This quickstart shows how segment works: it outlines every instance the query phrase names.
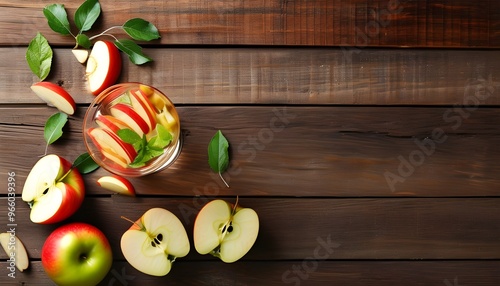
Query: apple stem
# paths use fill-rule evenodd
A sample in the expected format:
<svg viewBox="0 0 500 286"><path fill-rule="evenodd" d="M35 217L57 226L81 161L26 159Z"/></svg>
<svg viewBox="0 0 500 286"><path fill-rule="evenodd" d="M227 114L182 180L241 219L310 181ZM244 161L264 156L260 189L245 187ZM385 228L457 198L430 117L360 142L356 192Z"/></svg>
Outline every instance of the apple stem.
<svg viewBox="0 0 500 286"><path fill-rule="evenodd" d="M142 228L142 227L134 221L133 221L130 219L124 216L121 216L120 218L130 222L133 224L134 224L140 228L141 230Z"/></svg>
<svg viewBox="0 0 500 286"><path fill-rule="evenodd" d="M109 34L107 34L110 30L118 28L122 28L122 26L113 26L105 30L99 34L93 36L88 39L91 41L96 38L102 36L107 35L112 37L116 39L113 35Z"/></svg>
<svg viewBox="0 0 500 286"><path fill-rule="evenodd" d="M224 179L221 173L220 172L218 173L221 179L226 186L228 189L229 187L229 186L225 180Z"/></svg>

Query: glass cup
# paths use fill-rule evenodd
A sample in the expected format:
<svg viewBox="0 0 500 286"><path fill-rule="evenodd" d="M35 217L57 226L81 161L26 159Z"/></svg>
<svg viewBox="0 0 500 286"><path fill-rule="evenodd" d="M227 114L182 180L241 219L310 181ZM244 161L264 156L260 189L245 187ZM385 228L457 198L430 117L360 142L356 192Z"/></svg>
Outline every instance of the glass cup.
<svg viewBox="0 0 500 286"><path fill-rule="evenodd" d="M99 94L90 105L84 117L83 128L84 141L88 152L95 162L108 171L117 175L128 177L135 177L147 175L164 169L173 164L180 153L182 145L182 140L179 117L173 104L167 96L154 87L139 83L122 83L110 87Z"/></svg>

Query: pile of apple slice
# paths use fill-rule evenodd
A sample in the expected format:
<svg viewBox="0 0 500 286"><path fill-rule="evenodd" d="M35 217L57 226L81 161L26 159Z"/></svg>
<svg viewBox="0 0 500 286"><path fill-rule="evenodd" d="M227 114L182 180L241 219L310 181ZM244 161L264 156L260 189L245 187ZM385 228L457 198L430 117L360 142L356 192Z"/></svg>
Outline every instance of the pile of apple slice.
<svg viewBox="0 0 500 286"><path fill-rule="evenodd" d="M123 140L119 135L119 130L126 129L132 130L141 137L145 137L148 142L159 135L159 130L158 125L162 125L162 130L166 129L174 138L179 131L179 127L178 122L169 110L163 98L157 91L150 87L145 85L141 85L136 89L132 89L122 94L117 94L111 95L109 102L109 114L100 113L95 120L98 127L88 129L87 133L102 155L106 159L113 163L114 167L129 168L139 154L134 145Z"/></svg>

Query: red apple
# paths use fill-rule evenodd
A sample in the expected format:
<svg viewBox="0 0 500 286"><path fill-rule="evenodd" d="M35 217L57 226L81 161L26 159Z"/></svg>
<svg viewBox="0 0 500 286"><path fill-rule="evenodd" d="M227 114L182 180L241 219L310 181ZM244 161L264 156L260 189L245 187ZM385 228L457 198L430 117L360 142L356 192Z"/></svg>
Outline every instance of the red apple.
<svg viewBox="0 0 500 286"><path fill-rule="evenodd" d="M88 130L88 134L96 146L101 150L111 150L126 161L127 164L131 164L137 155L136 151L132 145L124 142L114 133L108 130L100 128L92 128Z"/></svg>
<svg viewBox="0 0 500 286"><path fill-rule="evenodd" d="M111 267L113 260L112 251L108 240L104 234L96 227L86 223L74 222L60 227L54 230L47 238L41 250L41 259L42 265L46 273L57 285L70 285L74 286L79 285L91 286L96 285L105 278Z"/></svg>
<svg viewBox="0 0 500 286"><path fill-rule="evenodd" d="M113 42L105 41L97 41L94 45L89 56L87 61L86 72L90 90L92 94L97 95L110 86L114 84L117 80L121 71L122 64L120 52Z"/></svg>
<svg viewBox="0 0 500 286"><path fill-rule="evenodd" d="M59 110L69 115L75 114L76 106L75 101L69 93L65 89L58 85L50 82L39 82L32 85L31 88L36 94L50 106L54 106Z"/></svg>
<svg viewBox="0 0 500 286"><path fill-rule="evenodd" d="M142 117L129 105L122 103L117 103L110 108L111 115L120 120L126 124L141 137L150 131L150 127Z"/></svg>
<svg viewBox="0 0 500 286"><path fill-rule="evenodd" d="M113 175L109 176L104 176L98 179L97 182L99 186L106 189L118 194L130 196L135 196L135 189L132 184L128 180L123 177L116 175Z"/></svg>
<svg viewBox="0 0 500 286"><path fill-rule="evenodd" d="M39 223L46 224L59 222L71 216L80 206L83 201L85 194L84 182L79 172L76 168L72 168L72 164L64 158L51 154L43 157L34 165L27 177L22 193L22 200L28 203L31 207L30 218L34 223Z"/></svg>

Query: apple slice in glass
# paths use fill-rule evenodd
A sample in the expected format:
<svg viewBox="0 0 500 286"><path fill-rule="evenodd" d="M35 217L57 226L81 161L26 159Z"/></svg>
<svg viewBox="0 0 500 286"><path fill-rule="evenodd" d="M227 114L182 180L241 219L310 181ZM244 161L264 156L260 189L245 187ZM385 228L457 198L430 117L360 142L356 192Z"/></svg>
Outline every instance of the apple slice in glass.
<svg viewBox="0 0 500 286"><path fill-rule="evenodd" d="M92 128L87 131L90 137L94 143L101 151L106 150L111 150L126 161L127 164L129 164L134 161L134 160L137 155L136 151L132 145L124 142L120 139L118 135L108 130L101 128Z"/></svg>

